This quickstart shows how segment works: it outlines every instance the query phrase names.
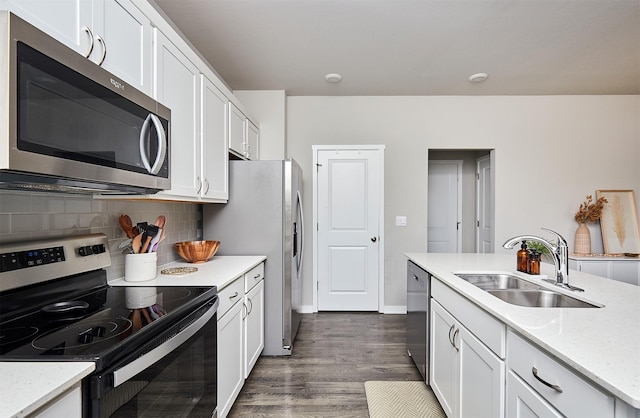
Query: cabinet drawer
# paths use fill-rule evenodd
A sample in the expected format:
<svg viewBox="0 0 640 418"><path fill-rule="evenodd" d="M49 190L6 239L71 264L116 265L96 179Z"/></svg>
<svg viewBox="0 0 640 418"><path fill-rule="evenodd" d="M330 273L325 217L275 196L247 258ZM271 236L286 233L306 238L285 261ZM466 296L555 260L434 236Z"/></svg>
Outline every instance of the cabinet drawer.
<svg viewBox="0 0 640 418"><path fill-rule="evenodd" d="M252 288L264 278L264 263L260 263L260 264L251 269L250 271L245 274L245 287L244 289L245 293L249 292Z"/></svg>
<svg viewBox="0 0 640 418"><path fill-rule="evenodd" d="M218 320L223 317L226 312L236 303L244 299L244 281L242 276L218 292L219 301L220 301L218 310L217 312L218 316Z"/></svg>
<svg viewBox="0 0 640 418"><path fill-rule="evenodd" d="M606 393L600 390L539 349L514 332L509 331L507 339L507 362L509 367L545 399L566 416L587 417L612 417L614 413L614 398ZM555 385L557 389L547 386L536 378L534 374L534 367L539 378L550 384Z"/></svg>
<svg viewBox="0 0 640 418"><path fill-rule="evenodd" d="M434 276L432 282L432 297L436 300L468 329L473 334L501 358L504 359L506 352L505 344L506 336L506 326L477 306L438 280Z"/></svg>

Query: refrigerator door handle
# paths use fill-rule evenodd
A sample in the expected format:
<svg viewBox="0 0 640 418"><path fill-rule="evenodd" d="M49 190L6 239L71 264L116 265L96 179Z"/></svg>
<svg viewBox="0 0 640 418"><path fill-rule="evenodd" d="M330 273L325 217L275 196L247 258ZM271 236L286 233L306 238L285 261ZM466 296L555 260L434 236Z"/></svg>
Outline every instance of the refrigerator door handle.
<svg viewBox="0 0 640 418"><path fill-rule="evenodd" d="M304 218L302 204L302 200L301 195L299 189L297 192L297 204L298 210L300 214L300 223L301 221L300 230L301 238L300 251L300 255L298 259L298 263L297 267L298 273L299 278L302 266L304 251Z"/></svg>

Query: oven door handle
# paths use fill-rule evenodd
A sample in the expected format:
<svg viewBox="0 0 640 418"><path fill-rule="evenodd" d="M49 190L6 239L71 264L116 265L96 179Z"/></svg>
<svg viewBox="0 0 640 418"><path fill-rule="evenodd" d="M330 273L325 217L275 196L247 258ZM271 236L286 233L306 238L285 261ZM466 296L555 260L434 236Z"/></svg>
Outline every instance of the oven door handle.
<svg viewBox="0 0 640 418"><path fill-rule="evenodd" d="M113 387L117 387L146 369L170 353L198 332L212 319L216 312L219 304L217 297L214 305L203 315L182 331L164 343L142 356L113 372Z"/></svg>

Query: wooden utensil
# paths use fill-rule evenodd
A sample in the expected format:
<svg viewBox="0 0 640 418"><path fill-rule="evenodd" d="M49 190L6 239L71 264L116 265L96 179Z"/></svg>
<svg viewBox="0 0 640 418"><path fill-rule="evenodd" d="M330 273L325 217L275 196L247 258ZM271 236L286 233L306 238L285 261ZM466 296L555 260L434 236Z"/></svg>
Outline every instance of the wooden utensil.
<svg viewBox="0 0 640 418"><path fill-rule="evenodd" d="M131 218L127 215L126 214L122 214L119 218L119 223L121 227L121 228L125 233L127 237L131 239L132 238L136 235L133 231L133 226Z"/></svg>
<svg viewBox="0 0 640 418"><path fill-rule="evenodd" d="M142 241L143 235L141 234L139 234L132 238L132 248L134 253L139 253L141 248Z"/></svg>
<svg viewBox="0 0 640 418"><path fill-rule="evenodd" d="M159 215L161 216L158 216L155 222L155 225L160 228L163 229L166 222L166 217L163 215Z"/></svg>

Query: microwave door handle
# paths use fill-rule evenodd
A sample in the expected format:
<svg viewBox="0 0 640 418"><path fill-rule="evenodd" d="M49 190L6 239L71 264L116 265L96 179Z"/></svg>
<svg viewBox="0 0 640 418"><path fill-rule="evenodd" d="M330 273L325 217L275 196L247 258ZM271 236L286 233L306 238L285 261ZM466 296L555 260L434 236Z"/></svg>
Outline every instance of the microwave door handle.
<svg viewBox="0 0 640 418"><path fill-rule="evenodd" d="M140 156L143 164L149 173L156 175L160 171L166 155L167 149L167 144L165 132L159 119L155 114L149 114L145 120L141 129L139 141ZM144 148L144 139L150 127L150 123L152 121L157 132L158 144L158 153L155 161L153 167L151 167Z"/></svg>

